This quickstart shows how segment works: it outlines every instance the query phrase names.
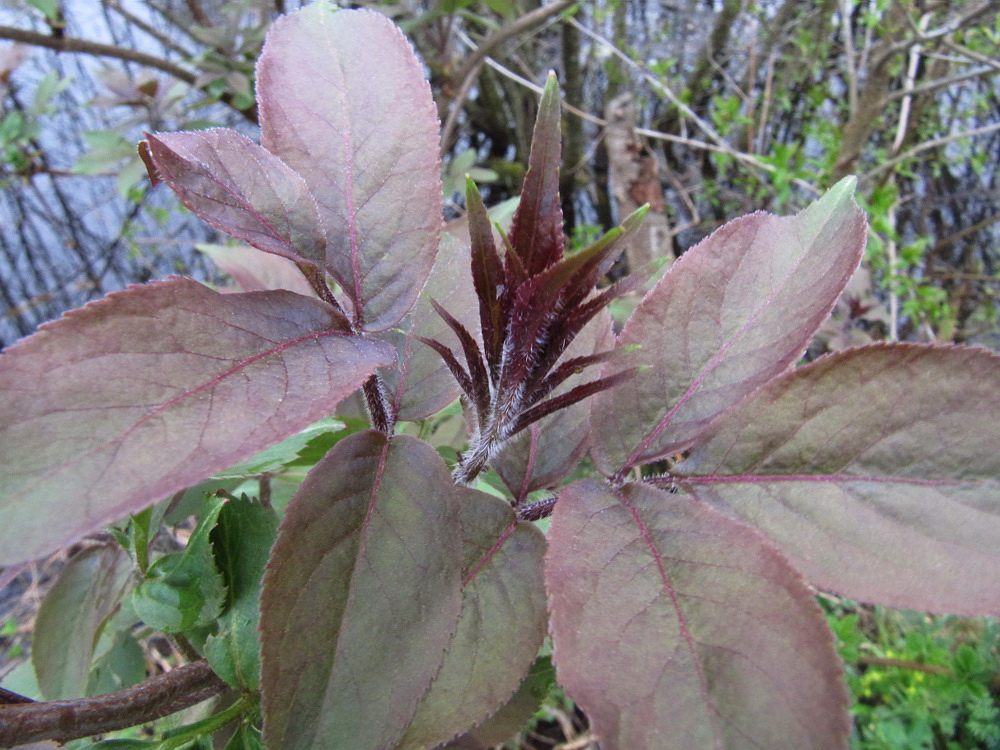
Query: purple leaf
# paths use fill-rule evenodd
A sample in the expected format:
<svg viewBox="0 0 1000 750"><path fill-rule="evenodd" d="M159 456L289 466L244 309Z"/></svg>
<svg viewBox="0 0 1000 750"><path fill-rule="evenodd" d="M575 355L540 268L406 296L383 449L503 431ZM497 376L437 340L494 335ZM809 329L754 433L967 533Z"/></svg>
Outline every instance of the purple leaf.
<svg viewBox="0 0 1000 750"><path fill-rule="evenodd" d="M265 578L262 605L264 726L267 746L306 750L357 750L395 747L439 669L462 606L462 535L456 490L445 465L430 446L406 435L389 439L374 430L346 437L312 470L289 505Z"/></svg>
<svg viewBox="0 0 1000 750"><path fill-rule="evenodd" d="M573 470L590 445L589 418L590 406L588 402L581 402L550 415L512 438L494 461L493 465L515 498L523 501L529 492L553 486ZM564 356L571 359L595 351L605 351L614 344L611 316L605 311L588 324L571 343ZM589 375L585 372L569 377L555 393L563 393L582 383Z"/></svg>
<svg viewBox="0 0 1000 750"><path fill-rule="evenodd" d="M466 189L467 214L471 248L472 275L480 312L480 324L486 357L492 380L496 381L499 373L504 337L504 323L500 299L504 283L504 269L494 241L492 226L478 189L472 178L467 178Z"/></svg>
<svg viewBox="0 0 1000 750"><path fill-rule="evenodd" d="M546 633L546 603L542 582L542 566L546 539L533 524L517 521L508 503L472 489L460 489L459 502L465 554L463 569L463 604L457 627L441 666L398 748L430 748L485 720L512 696L534 661Z"/></svg>
<svg viewBox="0 0 1000 750"><path fill-rule="evenodd" d="M513 218L509 239L527 275L534 276L560 259L563 252L563 221L559 195L559 171L561 160L560 121L561 111L559 85L554 73L550 73L543 94L534 128L528 167L523 186L520 202Z"/></svg>
<svg viewBox="0 0 1000 750"><path fill-rule="evenodd" d="M197 244L196 248L210 257L217 267L232 278L239 290L245 292L283 289L307 296L315 296L315 292L297 266L292 262L280 256L264 252L249 246L236 246L213 244Z"/></svg>
<svg viewBox="0 0 1000 750"><path fill-rule="evenodd" d="M691 446L711 420L797 361L859 263L866 236L864 216L852 199L855 180L847 177L815 203L794 217L781 218L759 212L730 222L681 257L638 306L619 337L619 346L641 346L638 351L605 368L605 372L637 366L646 368L629 383L592 399L595 462L602 473L623 475L629 469Z"/></svg>
<svg viewBox="0 0 1000 750"><path fill-rule="evenodd" d="M1000 357L982 350L911 345L884 345L855 349L832 355L777 379L719 421L708 441L676 468L683 489L762 530L812 583L855 599L915 609L972 615L1000 614L1000 577L989 573L1000 569L1000 420L996 406L1000 385Z"/></svg>
<svg viewBox="0 0 1000 750"><path fill-rule="evenodd" d="M454 350L460 344L449 327L433 309L430 300L435 299L469 329L476 320L477 303L470 278L468 243L444 234L434 268L423 294L410 314L405 317L396 330L383 334L382 339L395 342L399 361L398 368L381 372L396 419L411 421L429 416L442 409L458 397L460 389L440 356L420 341L418 337L433 339Z"/></svg>
<svg viewBox="0 0 1000 750"><path fill-rule="evenodd" d="M551 522L546 567L554 656L559 682L588 715L604 750L717 748L846 748L848 731L847 697L831 635L813 596L790 565L757 533L690 499L638 484L618 489L590 480L571 485L561 493Z"/></svg>
<svg viewBox="0 0 1000 750"><path fill-rule="evenodd" d="M283 291L223 295L193 281L177 279L122 291L70 313L0 355L0 565L36 558L253 454L317 421L366 380L375 368L394 362L391 346L345 335L346 321L324 302Z"/></svg>
<svg viewBox="0 0 1000 750"><path fill-rule="evenodd" d="M368 330L384 330L397 323L413 305L433 266L441 225L442 201L438 152L438 119L429 86L407 40L385 16L371 11L332 11L324 4L316 4L280 19L272 26L256 69L263 145L303 177L316 200L329 241L325 266L352 301L357 320Z"/></svg>
<svg viewBox="0 0 1000 750"><path fill-rule="evenodd" d="M478 414L483 415L488 413L490 394L490 383L487 366L484 360L478 343L466 327L434 300L430 299L431 306L444 321L459 340L467 365L467 369L473 389L470 396Z"/></svg>
<svg viewBox="0 0 1000 750"><path fill-rule="evenodd" d="M245 240L253 246L296 262L307 261L322 268L326 253L326 241L315 203L303 179L279 159L249 139L230 129L212 129L202 131L147 135L148 146L162 179L173 189L183 204L209 223L235 238Z"/></svg>

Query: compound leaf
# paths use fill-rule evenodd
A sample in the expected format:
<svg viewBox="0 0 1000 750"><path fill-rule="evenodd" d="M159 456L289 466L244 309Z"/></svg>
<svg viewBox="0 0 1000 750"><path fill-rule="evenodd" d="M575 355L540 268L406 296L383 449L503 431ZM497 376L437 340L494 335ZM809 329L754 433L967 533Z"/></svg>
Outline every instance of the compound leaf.
<svg viewBox="0 0 1000 750"><path fill-rule="evenodd" d="M257 85L263 145L303 177L317 202L329 240L325 266L353 302L355 322L370 330L384 330L398 322L414 303L433 266L441 227L442 197L438 151L438 119L428 83L405 37L384 15L368 10L331 12L326 3L316 3L278 20L271 28L257 66Z"/></svg>
<svg viewBox="0 0 1000 750"><path fill-rule="evenodd" d="M641 484L616 489L589 479L569 486L559 497L551 523L546 568L555 663L559 682L586 712L605 750L640 748L817 748L846 748L848 732L847 696L830 632L811 593L788 563L760 534L691 499Z"/></svg>
<svg viewBox="0 0 1000 750"><path fill-rule="evenodd" d="M899 344L864 347L831 355L779 378L721 419L710 438L675 468L682 489L763 531L812 583L855 599L929 611L974 615L1000 614L1000 578L989 572L1000 569L1000 418L996 404L1000 386L1000 357L983 350Z"/></svg>
<svg viewBox="0 0 1000 750"><path fill-rule="evenodd" d="M682 256L637 307L620 336L619 345L642 347L606 368L604 374L636 365L643 369L629 382L592 398L595 461L601 471L609 476L666 456L692 445L711 420L797 361L860 262L866 236L865 217L853 200L854 178L846 178L798 215L784 219L760 212L731 221ZM642 408L623 408L621 403L640 404Z"/></svg>
<svg viewBox="0 0 1000 750"><path fill-rule="evenodd" d="M377 368L395 362L391 347L345 334L346 322L322 301L283 291L223 295L193 281L177 279L118 292L64 316L0 355L0 564L11 564L39 556L219 471L302 429L329 413Z"/></svg>
<svg viewBox="0 0 1000 750"><path fill-rule="evenodd" d="M263 651L262 683L266 744L270 747L325 750L361 750L394 747L413 717L419 701L439 669L462 606L462 536L455 488L446 466L430 446L414 438L367 431L342 439L308 476L286 511L265 577L261 608Z"/></svg>

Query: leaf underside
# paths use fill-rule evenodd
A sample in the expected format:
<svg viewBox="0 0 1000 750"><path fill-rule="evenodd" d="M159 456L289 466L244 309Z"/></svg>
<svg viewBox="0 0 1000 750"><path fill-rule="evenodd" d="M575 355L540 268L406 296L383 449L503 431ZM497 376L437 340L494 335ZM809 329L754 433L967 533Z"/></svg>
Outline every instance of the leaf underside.
<svg viewBox="0 0 1000 750"><path fill-rule="evenodd" d="M847 178L801 213L784 219L760 212L731 221L683 255L641 302L623 329L618 346L640 348L605 368L604 375L630 366L643 368L632 380L592 399L592 424L595 462L602 474L623 476L630 468L662 458L692 445L713 419L796 362L860 262L866 236L864 215L852 200L853 180ZM643 408L621 408L622 401Z"/></svg>
<svg viewBox="0 0 1000 750"><path fill-rule="evenodd" d="M419 701L438 672L461 609L462 534L454 486L446 466L430 446L406 435L389 438L370 430L343 439L310 473L287 508L265 577L261 606L263 653L262 684L266 743L269 747L324 750L361 750L394 747L413 717Z"/></svg>
<svg viewBox="0 0 1000 750"><path fill-rule="evenodd" d="M337 403L358 388L376 368L394 362L391 346L344 335L345 321L331 308L320 301L284 291L223 295L193 281L177 279L129 289L70 313L0 355L0 545L0 564L7 565L39 556L194 483L302 429L333 410Z"/></svg>
<svg viewBox="0 0 1000 750"><path fill-rule="evenodd" d="M812 583L855 599L929 611L974 615L1000 614L1000 554L1000 416L995 405L1000 388L1000 358L982 349L901 344L864 347L831 355L777 379L719 421L710 438L675 469L681 489L761 529Z"/></svg>
<svg viewBox="0 0 1000 750"><path fill-rule="evenodd" d="M412 307L433 266L440 231L443 199L440 181L438 119L427 80L405 37L384 15L371 11L331 12L323 2L277 20L270 29L257 68L257 85L263 146L303 177L316 201L329 241L325 265L353 303L355 322L372 331L389 329Z"/></svg>
<svg viewBox="0 0 1000 750"><path fill-rule="evenodd" d="M690 499L643 485L627 485L617 490L591 480L572 484L560 494L550 529L546 573L555 661L559 682L587 714L604 750L716 748L847 748L847 697L831 635L812 595L789 564L759 534Z"/></svg>

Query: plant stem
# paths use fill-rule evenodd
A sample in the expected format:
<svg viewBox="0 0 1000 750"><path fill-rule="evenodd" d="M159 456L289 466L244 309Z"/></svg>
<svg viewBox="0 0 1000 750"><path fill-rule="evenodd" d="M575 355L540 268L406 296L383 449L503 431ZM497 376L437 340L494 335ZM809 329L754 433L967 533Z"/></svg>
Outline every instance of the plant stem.
<svg viewBox="0 0 1000 750"><path fill-rule="evenodd" d="M228 687L212 670L205 659L179 667L124 690L94 697L69 700L0 705L0 747L10 747L50 739L62 742L146 723L194 705L224 692Z"/></svg>
<svg viewBox="0 0 1000 750"><path fill-rule="evenodd" d="M366 405L373 427L387 435L391 434L393 422L386 407L386 402L382 387L381 380L377 374L373 374L366 382L363 387L363 391Z"/></svg>

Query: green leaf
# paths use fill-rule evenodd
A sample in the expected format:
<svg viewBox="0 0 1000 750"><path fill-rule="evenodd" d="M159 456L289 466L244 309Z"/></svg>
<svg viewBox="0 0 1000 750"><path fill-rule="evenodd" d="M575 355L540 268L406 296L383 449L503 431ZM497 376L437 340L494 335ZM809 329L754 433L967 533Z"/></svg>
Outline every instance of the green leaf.
<svg viewBox="0 0 1000 750"><path fill-rule="evenodd" d="M215 565L209 537L227 500L213 497L182 552L164 555L150 567L147 579L133 591L132 604L141 620L155 629L168 633L180 632L211 623L220 613L226 597L226 590L223 579Z"/></svg>
<svg viewBox="0 0 1000 750"><path fill-rule="evenodd" d="M286 511L265 577L261 608L263 709L266 745L301 750L379 750L394 746L415 713L419 700L437 673L461 609L462 537L456 493L448 469L430 446L409 436L387 437L370 430L341 440L307 477Z"/></svg>
<svg viewBox="0 0 1000 750"><path fill-rule="evenodd" d="M35 624L33 639L32 658L42 692L49 701L87 696L88 677L98 641L105 623L114 612L132 584L133 567L129 558L118 545L90 546L70 559L62 570L40 606Z"/></svg>
<svg viewBox="0 0 1000 750"><path fill-rule="evenodd" d="M587 714L604 750L718 748L846 748L850 726L840 663L822 613L798 574L760 534L688 498L636 483L617 488L590 480L572 484L560 494L551 522L546 567L554 658L559 682Z"/></svg>
<svg viewBox="0 0 1000 750"><path fill-rule="evenodd" d="M792 365L800 356L859 264L866 237L865 217L852 199L855 180L847 177L815 203L793 217L781 218L760 212L731 221L682 256L640 303L619 336L619 346L639 345L643 347L605 367L603 375L636 366L644 368L630 381L591 399L595 462L602 473L623 476L629 469L670 455L693 444L714 418L736 405L741 399ZM622 408L622 403L643 405L639 408Z"/></svg>
<svg viewBox="0 0 1000 750"><path fill-rule="evenodd" d="M546 632L546 605L542 580L542 562L546 544L542 533L530 523L517 521L509 503L468 488L460 493L462 531L464 539L463 590L462 612L440 668L397 748L411 750L435 746L489 717L509 700L532 665Z"/></svg>
<svg viewBox="0 0 1000 750"><path fill-rule="evenodd" d="M718 422L709 439L675 469L682 489L763 531L813 584L857 600L955 614L1000 614L1000 577L984 573L1000 568L1000 418L996 404L1000 386L1000 357L984 350L899 344L858 348L828 356L776 379Z"/></svg>
<svg viewBox="0 0 1000 750"><path fill-rule="evenodd" d="M300 432L264 450L252 457L214 475L214 479L242 478L281 472L287 466L298 459L300 453L310 441L321 435L337 432L345 428L345 423L331 417L325 417Z"/></svg>
<svg viewBox="0 0 1000 750"><path fill-rule="evenodd" d="M274 511L244 497L227 504L220 514L218 523L211 536L217 565L223 576L228 592L226 607L219 621L219 632L206 640L205 654L214 671L228 683L244 691L251 692L258 689L260 680L259 603L261 581L277 531L278 520Z"/></svg>
<svg viewBox="0 0 1000 750"><path fill-rule="evenodd" d="M329 240L325 266L354 304L355 323L371 331L387 330L412 308L433 267L441 226L442 204L437 113L427 80L405 37L383 14L365 10L331 12L327 3L315 3L272 24L256 71L263 146L302 176L316 200Z"/></svg>

